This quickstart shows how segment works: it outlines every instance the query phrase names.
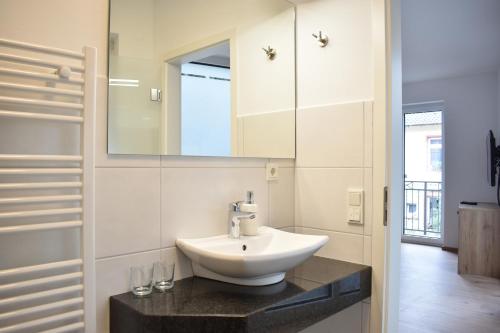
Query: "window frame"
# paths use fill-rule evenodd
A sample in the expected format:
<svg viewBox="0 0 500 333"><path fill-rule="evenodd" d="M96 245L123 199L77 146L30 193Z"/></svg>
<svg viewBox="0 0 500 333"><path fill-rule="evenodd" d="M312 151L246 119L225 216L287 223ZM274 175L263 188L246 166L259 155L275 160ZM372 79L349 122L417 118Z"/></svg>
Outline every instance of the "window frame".
<svg viewBox="0 0 500 333"><path fill-rule="evenodd" d="M442 172L443 164L443 149L442 136L428 136L427 139L427 166L429 171L434 172ZM439 169L435 169L432 163L432 151L433 149L437 149L437 146L439 146L440 154L440 165ZM432 140L436 140L437 139L441 140L439 144L433 143L431 143Z"/></svg>

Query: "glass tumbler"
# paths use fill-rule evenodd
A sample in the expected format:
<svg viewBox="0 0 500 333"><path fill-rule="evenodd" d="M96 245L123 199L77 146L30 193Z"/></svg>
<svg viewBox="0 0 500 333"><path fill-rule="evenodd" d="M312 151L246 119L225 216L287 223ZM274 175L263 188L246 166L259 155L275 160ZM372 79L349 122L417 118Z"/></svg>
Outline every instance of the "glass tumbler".
<svg viewBox="0 0 500 333"><path fill-rule="evenodd" d="M153 275L154 287L158 290L162 292L172 288L174 285L174 279L175 263L163 262L155 262L153 268Z"/></svg>
<svg viewBox="0 0 500 333"><path fill-rule="evenodd" d="M151 266L147 265L143 265L141 266L132 266L130 269L130 288L134 295L139 296L145 296L151 294L153 286L152 279L152 270Z"/></svg>

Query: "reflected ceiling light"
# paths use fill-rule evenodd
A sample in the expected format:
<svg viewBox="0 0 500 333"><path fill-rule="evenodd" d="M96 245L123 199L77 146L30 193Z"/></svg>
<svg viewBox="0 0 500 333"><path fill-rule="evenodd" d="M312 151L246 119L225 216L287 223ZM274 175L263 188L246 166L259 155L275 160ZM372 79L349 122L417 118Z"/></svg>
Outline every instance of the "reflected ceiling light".
<svg viewBox="0 0 500 333"><path fill-rule="evenodd" d="M139 80L127 79L111 79L110 77L109 82L109 86L114 86L133 87L139 87Z"/></svg>

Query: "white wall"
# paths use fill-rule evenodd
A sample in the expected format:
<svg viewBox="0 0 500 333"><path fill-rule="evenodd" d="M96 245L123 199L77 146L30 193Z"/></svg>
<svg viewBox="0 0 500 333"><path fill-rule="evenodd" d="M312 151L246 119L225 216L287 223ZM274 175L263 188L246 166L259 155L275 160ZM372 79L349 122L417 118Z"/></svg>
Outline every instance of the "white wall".
<svg viewBox="0 0 500 333"><path fill-rule="evenodd" d="M500 137L500 67L497 72L497 110L498 108L497 115L497 127L496 136Z"/></svg>
<svg viewBox="0 0 500 333"><path fill-rule="evenodd" d="M295 179L295 218L297 231L310 234L324 234L330 237L329 241L317 254L321 256L371 265L372 199L372 124L373 68L371 5L371 0L316 0L299 3L297 9L297 144ZM364 189L365 208L364 225L349 224L347 217L347 189ZM369 332L370 302L363 302L361 306L351 308L345 313L351 313L347 332ZM330 44L324 48L319 47L316 40L310 35L320 30L329 36ZM310 328L310 332L326 332L327 324L322 323Z"/></svg>
<svg viewBox="0 0 500 333"><path fill-rule="evenodd" d="M445 187L444 210L445 217L444 234L444 246L458 247L458 220L456 212L459 202L463 200L492 202L496 200L495 189L488 186L486 179L486 148L485 139L489 129L496 130L498 118L498 95L497 72L437 80L403 84L403 103L413 103L444 100L445 109L443 113L444 133L444 161L445 165L444 174Z"/></svg>
<svg viewBox="0 0 500 333"><path fill-rule="evenodd" d="M295 17L294 8L289 8L279 13L274 13L267 19L249 26L244 26L238 29L236 41L237 55L237 112L238 116L246 116L261 113L284 111L289 111L295 107L295 49L295 27L294 23ZM276 56L271 62L261 48L270 46L276 50Z"/></svg>
<svg viewBox="0 0 500 333"><path fill-rule="evenodd" d="M371 100L373 96L373 53L371 37L371 2L357 0L353 1L333 0L315 0L302 2L298 5L297 16L297 75L298 79L297 92L298 108L322 105L327 105L349 101ZM328 35L331 43L325 48L320 48L315 39L310 35L320 30Z"/></svg>
<svg viewBox="0 0 500 333"><path fill-rule="evenodd" d="M181 1L175 0L156 0L156 11L157 17L155 18L157 47L156 54L163 55L168 52L196 41L203 40L217 33L221 33L231 29L235 29L242 26L249 26L263 19L267 19L275 14L277 14L290 7L289 3L285 1L251 0L217 0L217 7L211 2L196 0ZM189 13L189 21L183 16L177 13ZM199 30L200 24L207 28ZM176 28L180 27L180 31Z"/></svg>
<svg viewBox="0 0 500 333"><path fill-rule="evenodd" d="M253 25L241 27L238 31L236 40L237 54L237 90L238 148L238 156L269 156L285 158L295 155L295 42L295 13L294 8L289 8ZM276 57L271 61L266 57L261 48L270 46L276 50Z"/></svg>

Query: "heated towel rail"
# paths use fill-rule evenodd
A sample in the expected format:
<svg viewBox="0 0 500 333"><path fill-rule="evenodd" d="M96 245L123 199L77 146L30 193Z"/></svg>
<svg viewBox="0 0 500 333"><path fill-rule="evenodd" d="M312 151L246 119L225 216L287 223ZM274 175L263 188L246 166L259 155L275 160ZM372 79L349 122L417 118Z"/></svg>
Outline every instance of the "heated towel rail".
<svg viewBox="0 0 500 333"><path fill-rule="evenodd" d="M82 53L10 40L0 38L0 333L21 332L95 332L94 239L94 130L96 99L96 48L84 47Z"/></svg>

